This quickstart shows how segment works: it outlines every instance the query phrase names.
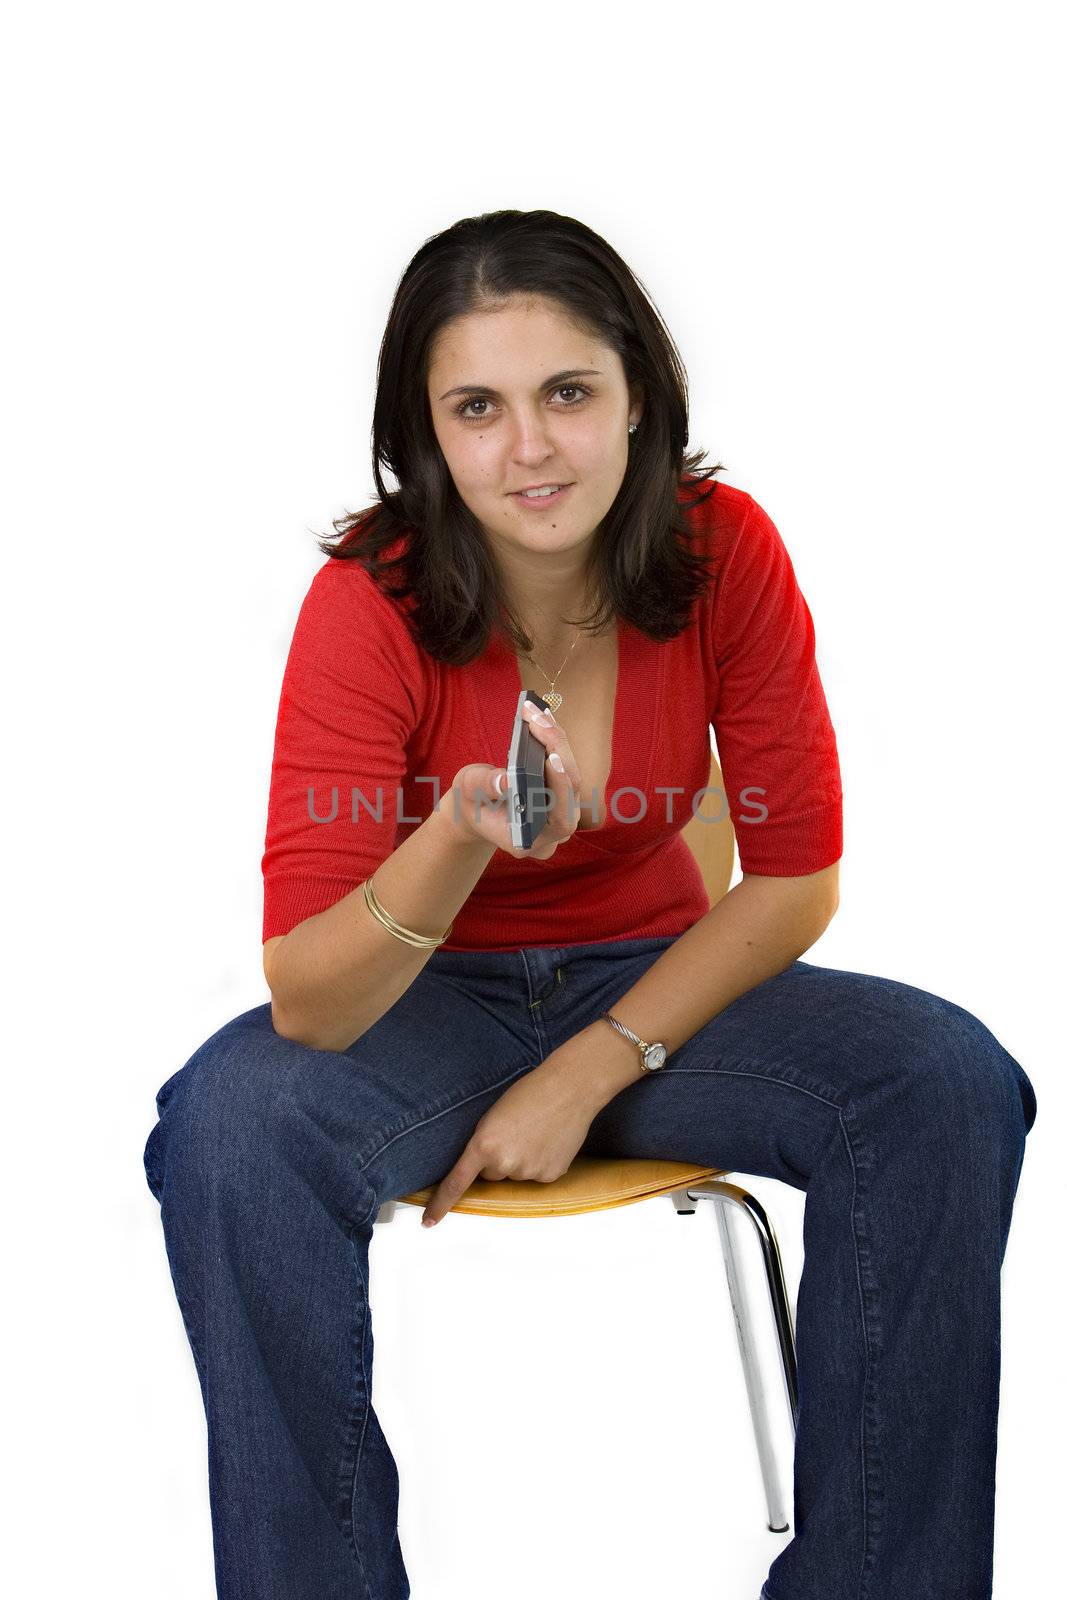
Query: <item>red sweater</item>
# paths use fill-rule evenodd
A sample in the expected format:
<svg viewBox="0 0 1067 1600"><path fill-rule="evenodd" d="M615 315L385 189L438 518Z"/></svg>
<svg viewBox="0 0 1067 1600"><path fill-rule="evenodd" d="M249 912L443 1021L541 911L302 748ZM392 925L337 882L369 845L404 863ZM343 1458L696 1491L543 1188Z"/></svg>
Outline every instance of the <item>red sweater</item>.
<svg viewBox="0 0 1067 1600"><path fill-rule="evenodd" d="M508 950L681 934L710 908L699 867L679 832L693 815L693 797L707 782L713 730L742 871L773 876L810 875L842 855L842 793L835 734L816 663L814 626L783 541L769 516L748 493L720 481L707 503L684 511L698 535L693 551L715 555L718 574L681 635L660 644L620 618L611 775L596 808L603 825L574 833L548 860L519 859L496 850L441 948ZM400 603L384 593L356 559L331 559L315 574L298 616L280 692L263 863L263 940L285 932L356 889L444 798L459 767L477 761L505 767L520 684L517 656L496 630L482 656L460 668L439 663L416 643ZM717 797L709 795L702 810L714 817Z"/></svg>

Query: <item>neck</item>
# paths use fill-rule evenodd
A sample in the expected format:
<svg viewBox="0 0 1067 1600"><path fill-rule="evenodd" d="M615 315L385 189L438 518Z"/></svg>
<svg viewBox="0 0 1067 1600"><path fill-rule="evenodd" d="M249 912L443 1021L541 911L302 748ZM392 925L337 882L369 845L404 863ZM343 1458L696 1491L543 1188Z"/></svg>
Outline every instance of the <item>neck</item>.
<svg viewBox="0 0 1067 1600"><path fill-rule="evenodd" d="M508 610L530 631L566 632L559 619L584 612L597 591L597 578L591 558L589 540L566 550L547 552L514 545L509 546L491 538L492 555Z"/></svg>
<svg viewBox="0 0 1067 1600"><path fill-rule="evenodd" d="M556 626L538 625L537 619L520 614L520 619L531 642L529 650L521 653L531 660L551 679L572 656L576 657L588 650L592 635L574 625L562 625L557 621ZM572 616L582 614L579 606L574 606L571 611Z"/></svg>
<svg viewBox="0 0 1067 1600"><path fill-rule="evenodd" d="M520 624L533 642L534 654L540 649L549 652L569 650L579 631L573 622L563 622L564 617L574 618L583 617L593 610L597 590L587 581L580 581L564 587L550 582L526 584L517 590L515 584L509 584L506 593L505 604L514 620Z"/></svg>

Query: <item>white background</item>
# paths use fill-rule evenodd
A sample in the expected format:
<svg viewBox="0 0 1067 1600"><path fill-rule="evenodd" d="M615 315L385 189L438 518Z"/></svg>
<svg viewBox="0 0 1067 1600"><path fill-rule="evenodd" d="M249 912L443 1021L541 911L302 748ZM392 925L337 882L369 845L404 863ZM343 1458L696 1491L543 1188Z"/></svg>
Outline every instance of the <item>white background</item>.
<svg viewBox="0 0 1067 1600"><path fill-rule="evenodd" d="M332 519L372 499L368 445L376 352L396 279L424 238L472 212L544 206L579 217L611 241L647 286L678 343L691 383L691 435L778 523L809 604L842 762L846 828L839 914L807 960L903 979L971 1008L1024 1065L1039 1095L1005 1264L996 1600L1038 1593L1059 1569L1064 1392L1061 1374L1062 1028L1063 427L1062 66L1049 5L481 7L104 3L37 5L9 24L0 99L6 132L4 297L6 853L5 1423L13 1593L206 1600L214 1594L203 1407L141 1158L159 1087L223 1021L267 999L260 961L261 856L277 695L290 634ZM376 1405L402 1472L401 1535L416 1600L705 1594L751 1600L787 1537L768 1534L712 1213L681 1221L663 1200L569 1220L516 1224L454 1215L428 1234L408 1208L371 1245ZM803 1195L775 1182L750 1180L777 1223L794 1297L802 1263Z"/></svg>

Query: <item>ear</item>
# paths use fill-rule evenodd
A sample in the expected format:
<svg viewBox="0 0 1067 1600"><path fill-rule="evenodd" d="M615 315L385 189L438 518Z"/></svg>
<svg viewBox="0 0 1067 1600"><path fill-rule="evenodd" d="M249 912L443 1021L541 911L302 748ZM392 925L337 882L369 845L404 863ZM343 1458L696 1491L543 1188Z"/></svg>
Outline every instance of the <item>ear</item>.
<svg viewBox="0 0 1067 1600"><path fill-rule="evenodd" d="M639 382L629 385L630 404L628 422L640 423L644 411L646 395L644 384Z"/></svg>

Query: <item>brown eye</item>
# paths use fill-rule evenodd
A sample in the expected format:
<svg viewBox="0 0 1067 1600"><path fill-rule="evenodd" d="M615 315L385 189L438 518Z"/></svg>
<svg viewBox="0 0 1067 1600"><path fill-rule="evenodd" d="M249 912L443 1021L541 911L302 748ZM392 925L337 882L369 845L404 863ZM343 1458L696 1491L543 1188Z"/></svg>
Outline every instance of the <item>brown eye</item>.
<svg viewBox="0 0 1067 1600"><path fill-rule="evenodd" d="M483 415L472 417L464 415L469 405L480 404L486 405L489 403L485 397L476 396L465 402L461 402L460 406L456 409L456 414L462 418L462 420L478 421L485 420Z"/></svg>
<svg viewBox="0 0 1067 1600"><path fill-rule="evenodd" d="M492 403L486 396L474 395L459 402L455 409L455 415L461 420L471 422L484 422L488 417L488 413L484 412L473 415L468 414L469 408L477 404L488 406ZM571 393L577 398L563 403L563 409L571 410L580 408L591 395L592 391L581 385L573 384L566 384L558 387L555 394Z"/></svg>

